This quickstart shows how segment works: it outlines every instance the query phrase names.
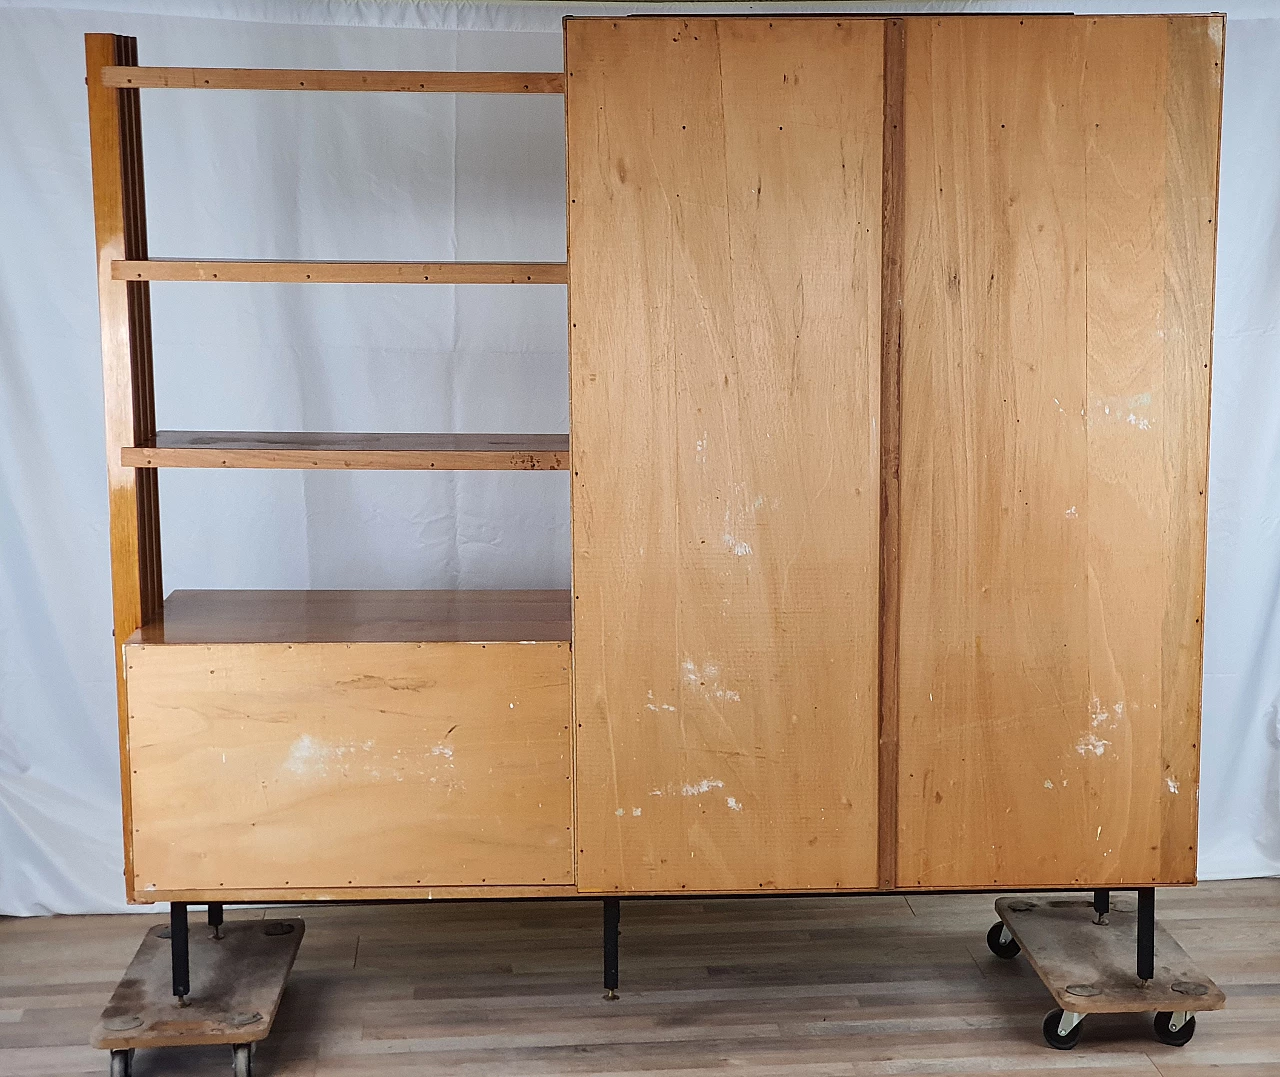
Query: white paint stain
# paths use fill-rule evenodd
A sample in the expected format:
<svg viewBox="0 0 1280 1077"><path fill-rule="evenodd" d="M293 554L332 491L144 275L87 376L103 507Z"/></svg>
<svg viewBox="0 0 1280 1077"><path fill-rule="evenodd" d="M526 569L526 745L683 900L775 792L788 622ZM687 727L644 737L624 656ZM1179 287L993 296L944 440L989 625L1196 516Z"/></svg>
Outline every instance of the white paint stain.
<svg viewBox="0 0 1280 1077"><path fill-rule="evenodd" d="M1090 407L1087 419L1088 424L1107 420L1124 422L1146 432L1154 427L1155 419L1145 413L1152 405L1152 395L1149 391L1131 396L1117 396L1096 399Z"/></svg>
<svg viewBox="0 0 1280 1077"><path fill-rule="evenodd" d="M1065 511L1064 515L1068 518L1076 518L1078 515L1077 507L1073 505Z"/></svg>
<svg viewBox="0 0 1280 1077"><path fill-rule="evenodd" d="M1054 789L1054 784L1051 779L1044 782L1044 788L1048 790Z"/></svg>
<svg viewBox="0 0 1280 1077"><path fill-rule="evenodd" d="M640 807L636 807L632 809L632 817L640 817L642 813L642 809Z"/></svg>
<svg viewBox="0 0 1280 1077"><path fill-rule="evenodd" d="M1172 777L1167 777L1166 780L1167 787L1172 794L1178 794L1180 791L1180 784Z"/></svg>
<svg viewBox="0 0 1280 1077"><path fill-rule="evenodd" d="M1090 701L1091 725L1096 728L1105 726L1109 728L1114 728L1125 719L1126 703L1121 700L1109 705L1095 697Z"/></svg>
<svg viewBox="0 0 1280 1077"><path fill-rule="evenodd" d="M625 816L625 809L620 807L616 809L615 814L620 817Z"/></svg>
<svg viewBox="0 0 1280 1077"><path fill-rule="evenodd" d="M1100 758L1105 752L1111 742L1101 739L1095 733L1090 732L1077 743L1075 747L1077 752L1083 756L1091 752Z"/></svg>
<svg viewBox="0 0 1280 1077"><path fill-rule="evenodd" d="M742 812L742 805L734 797L730 796L726 798L727 807L734 811Z"/></svg>
<svg viewBox="0 0 1280 1077"><path fill-rule="evenodd" d="M1098 826L1097 831L1096 840L1100 840L1101 830L1102 830L1102 826Z"/></svg>
<svg viewBox="0 0 1280 1077"><path fill-rule="evenodd" d="M648 703L645 708L655 712L663 711L674 712L678 709L674 706L669 704L658 704Z"/></svg>
<svg viewBox="0 0 1280 1077"><path fill-rule="evenodd" d="M283 765L284 769L300 777L327 776L330 763L341 761L343 757L358 751L371 751L375 741L330 745L305 733L293 743Z"/></svg>
<svg viewBox="0 0 1280 1077"><path fill-rule="evenodd" d="M719 680L720 672L718 665L709 662L700 668L692 659L685 659L682 665L682 671L685 682L692 688L696 689L709 699L721 702L741 702L741 696L737 691L721 685Z"/></svg>
<svg viewBox="0 0 1280 1077"><path fill-rule="evenodd" d="M724 788L724 782L713 778L707 778L692 784L687 783L680 789L683 796L690 797L702 795L714 788Z"/></svg>
<svg viewBox="0 0 1280 1077"><path fill-rule="evenodd" d="M446 744L435 745L431 750L431 755L436 756L444 756L445 758L452 759L455 750L450 746Z"/></svg>
<svg viewBox="0 0 1280 1077"><path fill-rule="evenodd" d="M752 553L752 548L749 543L738 539L727 531L723 536L723 541L726 547L739 557L747 556Z"/></svg>

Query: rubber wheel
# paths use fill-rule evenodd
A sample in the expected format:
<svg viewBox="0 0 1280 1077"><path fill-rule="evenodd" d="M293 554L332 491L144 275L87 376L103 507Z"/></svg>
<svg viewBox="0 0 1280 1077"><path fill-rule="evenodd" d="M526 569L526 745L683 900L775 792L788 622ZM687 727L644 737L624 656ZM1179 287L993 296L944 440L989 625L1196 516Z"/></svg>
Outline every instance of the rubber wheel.
<svg viewBox="0 0 1280 1077"><path fill-rule="evenodd" d="M1175 1031L1169 1029L1172 1018L1172 1012L1159 1012L1155 1015L1154 1026L1154 1033L1157 1040L1166 1045L1180 1047L1186 1045L1194 1035L1196 1023L1194 1015L1189 1015L1185 1023Z"/></svg>
<svg viewBox="0 0 1280 1077"><path fill-rule="evenodd" d="M252 1052L250 1044L238 1044L233 1046L233 1067L234 1077L252 1077Z"/></svg>
<svg viewBox="0 0 1280 1077"><path fill-rule="evenodd" d="M986 937L987 944L992 953L1001 959L1008 960L1015 958L1020 952L1020 946L1016 940L1010 937L1007 942L1002 943L1001 936L1004 929L1003 921L997 921L989 930Z"/></svg>
<svg viewBox="0 0 1280 1077"><path fill-rule="evenodd" d="M133 1055L133 1049L118 1049L110 1051L110 1077L130 1077L132 1071L131 1066Z"/></svg>
<svg viewBox="0 0 1280 1077"><path fill-rule="evenodd" d="M1061 1050L1072 1050L1079 1041L1084 1022L1078 1023L1064 1036L1059 1033L1059 1025L1063 1015L1063 1010L1059 1008L1052 1011L1046 1015L1042 1026L1044 1037L1049 1046Z"/></svg>

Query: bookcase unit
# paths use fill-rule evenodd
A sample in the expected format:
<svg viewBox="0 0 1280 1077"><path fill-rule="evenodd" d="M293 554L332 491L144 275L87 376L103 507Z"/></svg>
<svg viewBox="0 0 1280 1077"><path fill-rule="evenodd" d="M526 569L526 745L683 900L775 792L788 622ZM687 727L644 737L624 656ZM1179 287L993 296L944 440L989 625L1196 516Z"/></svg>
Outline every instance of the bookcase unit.
<svg viewBox="0 0 1280 1077"><path fill-rule="evenodd" d="M104 369L127 894L135 902L1154 886L1194 882L1208 414L1223 21L1217 16L568 18L564 74L144 68L131 38L88 34L87 55ZM142 177L139 90L547 93L566 95L568 264L281 262L148 258ZM156 430L148 290L152 281L569 285L571 434L366 434ZM282 592L180 591L163 598L156 471L158 467L571 470L573 591Z"/></svg>

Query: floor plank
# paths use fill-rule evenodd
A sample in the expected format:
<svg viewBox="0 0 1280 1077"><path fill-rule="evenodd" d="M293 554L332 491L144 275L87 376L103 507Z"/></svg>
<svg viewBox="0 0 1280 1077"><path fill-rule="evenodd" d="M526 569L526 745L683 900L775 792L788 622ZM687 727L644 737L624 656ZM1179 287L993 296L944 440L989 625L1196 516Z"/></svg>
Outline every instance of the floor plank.
<svg viewBox="0 0 1280 1077"><path fill-rule="evenodd" d="M599 985L601 910L597 901L566 901L315 907L300 910L308 929L272 1035L259 1049L254 1072L275 1077L373 1077L377 1075L607 1075L611 1077L693 1077L730 1071L748 1077L892 1077L896 1075L1088 1073L1091 1077L1263 1077L1280 1072L1280 879L1207 883L1194 890L1159 892L1160 920L1228 994L1228 1009L1201 1015L1195 1040L1182 1050L1157 1044L1143 1015L1091 1016L1075 1052L1052 1052L1041 1041L1040 1021L1053 1002L1025 961L1001 962L987 952L983 936L994 919L991 896L876 896L847 898L635 901L622 905L621 1000L605 1002ZM0 919L0 1072L7 1077L75 1077L106 1072L106 1055L86 1047L87 1035L154 915ZM137 1053L137 1077L226 1073L230 1054L221 1047ZM263 910L229 910L228 918L263 917Z"/></svg>

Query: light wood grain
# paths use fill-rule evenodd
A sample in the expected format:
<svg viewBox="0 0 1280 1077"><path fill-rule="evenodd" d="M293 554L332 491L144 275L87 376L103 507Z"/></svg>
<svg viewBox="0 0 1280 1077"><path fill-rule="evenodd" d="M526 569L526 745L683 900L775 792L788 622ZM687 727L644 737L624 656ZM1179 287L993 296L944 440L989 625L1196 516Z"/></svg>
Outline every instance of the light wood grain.
<svg viewBox="0 0 1280 1077"><path fill-rule="evenodd" d="M149 259L122 259L111 262L112 279L127 281L197 281L282 283L463 284L565 284L568 272L564 263L382 262Z"/></svg>
<svg viewBox="0 0 1280 1077"><path fill-rule="evenodd" d="M160 431L140 445L122 447L119 455L124 466L139 468L175 467L352 470L559 470L568 467L569 436L561 434L422 433L418 434L308 432Z"/></svg>
<svg viewBox="0 0 1280 1077"><path fill-rule="evenodd" d="M906 886L1009 886L1178 882L1193 879L1200 611L1202 581L1209 327L1211 305L1220 28L1218 19L1009 18L909 20L907 37L906 184L907 253L904 320L899 884ZM1176 69L1182 110L1170 107L1166 72ZM1172 67L1172 39L1199 43ZM1168 322L1170 307L1188 311L1185 331ZM1204 215L1172 228L1171 215Z"/></svg>
<svg viewBox="0 0 1280 1077"><path fill-rule="evenodd" d="M571 606L569 591L558 590L177 590L168 595L161 615L138 631L131 641L152 644L435 642L569 642Z"/></svg>
<svg viewBox="0 0 1280 1077"><path fill-rule="evenodd" d="M639 19L567 23L571 300L571 414L573 478L578 886L584 890L639 890L876 886L877 647L882 90L882 23L862 20Z"/></svg>
<svg viewBox="0 0 1280 1077"><path fill-rule="evenodd" d="M135 860L130 890L137 901L159 890L260 889L569 883L572 877L568 645L561 643L319 643L309 644L126 645Z"/></svg>
<svg viewBox="0 0 1280 1077"><path fill-rule="evenodd" d="M995 918L989 895L622 901L621 999L609 1003L600 998L600 901L482 902L315 907L267 914L305 918L307 932L271 1035L259 1045L254 1070L275 1077L352 1077L564 1074L711 1077L728 1071L758 1077L991 1074L1038 1077L1046 1073L1115 1077L1273 1077L1280 1052L1280 879L1207 883L1158 898L1159 921L1229 994L1227 1010L1200 1015L1194 1041L1181 1050L1156 1043L1146 1014L1089 1017L1078 1049L1054 1053L1040 1039L1040 1019L1056 1004L1026 960L1000 961L988 952L982 937ZM88 1047L86 1035L156 915L0 919L0 1011L16 1015L0 1024L0 1072L12 1077L104 1077L106 1056ZM207 1077L230 1072L226 1047L138 1052L135 1073ZM228 909L228 921L263 917L263 910ZM194 937L203 912L192 912Z"/></svg>
<svg viewBox="0 0 1280 1077"><path fill-rule="evenodd" d="M156 432L148 284L117 281L111 273L115 259L147 257L147 243L139 103L137 91L105 89L98 73L108 66L136 63L136 40L108 34L85 35L89 120L104 396L113 617L125 862L131 859L129 768L127 764L127 695L120 644L156 613L163 597L157 476L125 468L119 461L121 448L149 438Z"/></svg>
<svg viewBox="0 0 1280 1077"><path fill-rule="evenodd" d="M398 71L370 70L265 69L162 67L108 67L102 70L101 84L109 87L132 88L350 91L528 94L563 94L563 74L558 72Z"/></svg>

